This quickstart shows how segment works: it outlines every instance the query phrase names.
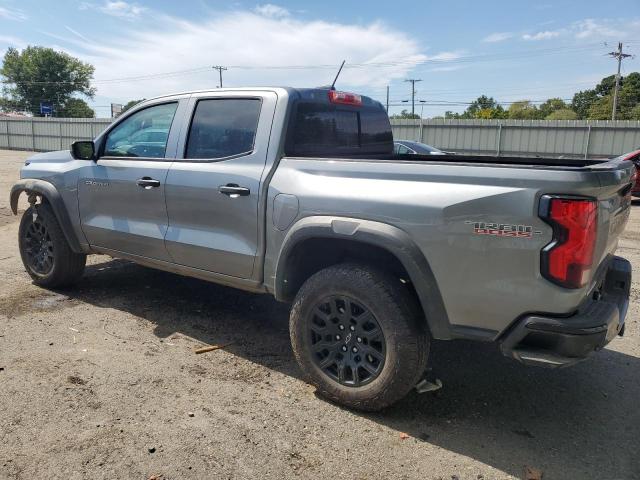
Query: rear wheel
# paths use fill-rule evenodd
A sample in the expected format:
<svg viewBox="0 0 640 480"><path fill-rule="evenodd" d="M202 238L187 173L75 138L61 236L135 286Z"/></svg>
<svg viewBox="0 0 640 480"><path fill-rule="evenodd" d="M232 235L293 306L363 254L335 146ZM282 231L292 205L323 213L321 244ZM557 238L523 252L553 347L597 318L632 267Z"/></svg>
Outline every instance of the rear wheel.
<svg viewBox="0 0 640 480"><path fill-rule="evenodd" d="M341 264L324 269L308 279L298 293L291 311L290 327L293 350L302 369L323 396L343 405L364 410L379 410L404 397L415 385L424 372L428 356L429 342L424 323L420 321L416 300L398 279L388 274L366 266L354 264Z"/></svg>
<svg viewBox="0 0 640 480"><path fill-rule="evenodd" d="M22 217L19 229L19 247L22 260L25 268L36 284L47 288L65 287L77 281L82 275L86 261L86 255L76 253L72 251L49 204L38 204L27 209Z"/></svg>

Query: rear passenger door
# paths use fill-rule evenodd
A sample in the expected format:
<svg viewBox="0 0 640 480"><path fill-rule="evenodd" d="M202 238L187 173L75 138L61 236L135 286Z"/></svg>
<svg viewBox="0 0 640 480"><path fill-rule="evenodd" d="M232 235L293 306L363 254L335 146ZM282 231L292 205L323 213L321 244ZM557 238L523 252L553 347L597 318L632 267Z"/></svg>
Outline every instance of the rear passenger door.
<svg viewBox="0 0 640 480"><path fill-rule="evenodd" d="M165 243L172 260L177 264L245 279L252 276L258 243L258 205L268 149L271 126L277 97L273 92L223 92L191 98L193 111L189 127L178 148L178 157L169 170L165 190L168 219L168 226Z"/></svg>

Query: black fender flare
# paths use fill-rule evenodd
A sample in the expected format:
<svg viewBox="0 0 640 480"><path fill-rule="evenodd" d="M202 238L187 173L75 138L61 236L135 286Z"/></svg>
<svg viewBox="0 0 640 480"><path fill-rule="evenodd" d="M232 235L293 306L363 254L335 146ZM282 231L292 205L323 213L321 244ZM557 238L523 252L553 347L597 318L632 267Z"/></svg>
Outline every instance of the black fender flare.
<svg viewBox="0 0 640 480"><path fill-rule="evenodd" d="M44 197L50 205L55 215L69 245L72 250L77 253L85 253L81 247L79 242L74 232L73 227L63 201L62 197L54 185L44 180L32 179L23 179L14 184L10 193L10 206L14 215L17 215L18 202L20 195L24 192L28 194L35 194Z"/></svg>
<svg viewBox="0 0 640 480"><path fill-rule="evenodd" d="M312 216L303 218L293 225L285 237L276 265L275 297L279 300L285 300L285 274L288 259L297 244L310 238L336 238L369 244L386 250L397 258L405 268L416 291L432 336L437 339L446 340L453 338L451 327L441 294L434 275L427 260L419 248L406 232L394 226L379 222L346 217L326 216Z"/></svg>

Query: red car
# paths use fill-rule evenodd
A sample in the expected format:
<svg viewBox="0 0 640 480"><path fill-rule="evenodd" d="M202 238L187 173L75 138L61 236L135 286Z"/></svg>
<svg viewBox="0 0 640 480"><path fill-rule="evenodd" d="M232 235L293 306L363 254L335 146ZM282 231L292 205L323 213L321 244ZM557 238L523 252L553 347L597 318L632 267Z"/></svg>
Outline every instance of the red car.
<svg viewBox="0 0 640 480"><path fill-rule="evenodd" d="M633 162L636 168L636 178L631 192L632 196L636 197L640 197L640 149L627 153L621 156L624 160L629 160Z"/></svg>

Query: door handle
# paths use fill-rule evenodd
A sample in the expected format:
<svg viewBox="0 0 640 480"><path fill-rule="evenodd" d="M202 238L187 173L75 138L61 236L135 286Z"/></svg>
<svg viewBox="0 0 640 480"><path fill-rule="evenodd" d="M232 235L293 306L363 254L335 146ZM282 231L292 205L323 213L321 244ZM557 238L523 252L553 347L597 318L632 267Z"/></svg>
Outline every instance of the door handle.
<svg viewBox="0 0 640 480"><path fill-rule="evenodd" d="M148 189L155 188L160 186L160 181L149 177L143 177L139 179L136 181L137 185L146 189Z"/></svg>
<svg viewBox="0 0 640 480"><path fill-rule="evenodd" d="M224 185L219 187L219 192L229 196L232 198L236 198L240 196L246 196L250 195L250 188L242 187L236 184L230 183L231 184Z"/></svg>

